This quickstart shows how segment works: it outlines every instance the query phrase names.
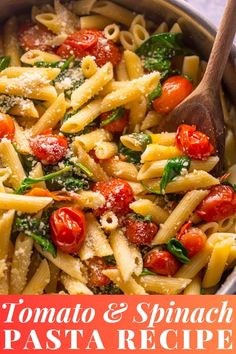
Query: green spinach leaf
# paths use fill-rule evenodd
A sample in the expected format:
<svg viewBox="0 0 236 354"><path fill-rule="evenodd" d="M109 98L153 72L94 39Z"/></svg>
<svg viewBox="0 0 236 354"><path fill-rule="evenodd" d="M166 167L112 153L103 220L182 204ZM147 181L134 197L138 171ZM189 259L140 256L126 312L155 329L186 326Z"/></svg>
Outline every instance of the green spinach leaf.
<svg viewBox="0 0 236 354"><path fill-rule="evenodd" d="M127 161L134 164L140 164L142 152L140 151L135 151L130 149L126 147L121 143L119 143L119 153L125 156Z"/></svg>
<svg viewBox="0 0 236 354"><path fill-rule="evenodd" d="M182 41L183 37L182 33L159 33L161 34L156 34L149 37L136 51L139 56L144 58L144 66L147 70L151 71L155 70L162 71L169 71L171 67L171 59L178 55L185 55L191 52L190 50L185 47Z"/></svg>
<svg viewBox="0 0 236 354"><path fill-rule="evenodd" d="M160 81L157 86L148 96L147 103L150 108L152 104L152 103L154 100L162 95L162 87Z"/></svg>
<svg viewBox="0 0 236 354"><path fill-rule="evenodd" d="M185 168L185 169L189 170L191 162L191 159L188 157L182 156L184 157L179 157L173 158L168 160L166 165L165 166L162 178L160 184L160 193L163 194L165 193L165 189L168 183L172 180L177 176L181 175L181 170Z"/></svg>
<svg viewBox="0 0 236 354"><path fill-rule="evenodd" d="M174 255L179 261L185 264L189 263L190 261L190 259L188 257L188 252L187 250L177 239L173 238L168 242L166 246L168 251Z"/></svg>
<svg viewBox="0 0 236 354"><path fill-rule="evenodd" d="M233 184L227 180L225 180L220 183L223 185L230 186L234 191L236 194L236 184Z"/></svg>
<svg viewBox="0 0 236 354"><path fill-rule="evenodd" d="M120 107L116 109L108 116L109 117L101 122L100 126L103 127L114 121L115 121L123 117L125 112L125 109L122 107Z"/></svg>
<svg viewBox="0 0 236 354"><path fill-rule="evenodd" d="M142 272L141 272L140 276L152 275L156 275L157 274L151 271L146 268L143 268Z"/></svg>
<svg viewBox="0 0 236 354"><path fill-rule="evenodd" d="M11 60L10 56L1 56L0 59L0 71L2 71L8 67L10 63Z"/></svg>

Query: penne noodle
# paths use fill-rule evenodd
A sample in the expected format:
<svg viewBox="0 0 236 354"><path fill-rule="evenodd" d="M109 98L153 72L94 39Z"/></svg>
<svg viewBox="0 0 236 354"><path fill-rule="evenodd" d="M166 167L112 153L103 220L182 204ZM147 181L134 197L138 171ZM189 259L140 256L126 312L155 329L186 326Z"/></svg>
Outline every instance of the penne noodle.
<svg viewBox="0 0 236 354"><path fill-rule="evenodd" d="M0 193L0 209L6 210L10 209L14 209L17 211L31 214L36 213L42 209L46 207L52 202L52 198L46 197L36 197L21 195L5 193Z"/></svg>

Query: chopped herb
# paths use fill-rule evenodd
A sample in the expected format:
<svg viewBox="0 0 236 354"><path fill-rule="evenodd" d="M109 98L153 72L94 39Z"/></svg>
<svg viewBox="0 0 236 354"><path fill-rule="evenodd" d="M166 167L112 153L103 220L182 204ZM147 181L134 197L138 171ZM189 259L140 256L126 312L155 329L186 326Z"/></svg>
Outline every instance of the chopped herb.
<svg viewBox="0 0 236 354"><path fill-rule="evenodd" d="M150 215L143 216L139 214L133 213L129 214L128 216L136 220L144 222L152 222L152 216Z"/></svg>
<svg viewBox="0 0 236 354"><path fill-rule="evenodd" d="M189 263L190 261L190 259L188 257L188 251L177 239L173 238L167 243L167 245L166 246L168 251L174 255L179 261L185 264Z"/></svg>
<svg viewBox="0 0 236 354"><path fill-rule="evenodd" d="M148 95L148 98L147 103L150 108L152 104L152 101L161 96L162 94L162 88L161 83L158 83L157 87Z"/></svg>
<svg viewBox="0 0 236 354"><path fill-rule="evenodd" d="M32 187L32 185L37 183L39 182L51 180L71 170L71 166L67 166L61 170L57 171L47 175L37 178L32 178L28 177L23 180L20 186L15 192L17 194L22 194Z"/></svg>
<svg viewBox="0 0 236 354"><path fill-rule="evenodd" d="M0 71L2 71L8 67L10 63L11 60L10 56L1 56L0 59Z"/></svg>
<svg viewBox="0 0 236 354"><path fill-rule="evenodd" d="M163 175L160 184L160 193L163 194L165 193L165 189L168 183L174 179L175 177L180 175L183 168L189 170L191 162L191 159L188 157L182 156L184 157L180 157L172 158L168 160L166 166L165 164Z"/></svg>
<svg viewBox="0 0 236 354"><path fill-rule="evenodd" d="M116 109L109 115L109 117L101 122L100 126L103 127L114 121L115 121L123 117L125 112L125 109L122 107L120 107Z"/></svg>
<svg viewBox="0 0 236 354"><path fill-rule="evenodd" d="M139 56L144 58L144 66L147 70L151 71L155 70L162 71L170 70L171 66L171 60L174 56L181 55L185 55L191 52L184 46L182 41L183 37L182 33L162 33L160 34L156 34L149 37L136 51Z"/></svg>
<svg viewBox="0 0 236 354"><path fill-rule="evenodd" d="M156 275L157 274L151 271L146 268L143 268L142 272L141 272L140 276L152 275Z"/></svg>
<svg viewBox="0 0 236 354"><path fill-rule="evenodd" d="M138 151L135 151L130 149L126 147L120 142L119 145L119 153L125 156L127 161L134 164L140 164L142 152Z"/></svg>
<svg viewBox="0 0 236 354"><path fill-rule="evenodd" d="M72 191L77 192L83 189L89 189L89 183L87 180L83 179L81 179L73 177L67 177L66 179L62 181L63 187L68 191Z"/></svg>
<svg viewBox="0 0 236 354"><path fill-rule="evenodd" d="M17 217L15 221L14 230L16 232L22 232L33 239L36 243L37 243L46 251L47 251L53 255L53 257L56 257L56 250L49 238L49 219L48 221L49 216L45 218L45 215L43 218L39 219L33 218L30 216L25 216L25 215L21 217Z"/></svg>
<svg viewBox="0 0 236 354"><path fill-rule="evenodd" d="M116 265L116 261L113 255L108 255L110 256L105 256L103 257L107 265L111 266L115 266Z"/></svg>
<svg viewBox="0 0 236 354"><path fill-rule="evenodd" d="M220 183L223 185L230 186L234 191L236 194L236 184L233 184L227 180L224 180Z"/></svg>

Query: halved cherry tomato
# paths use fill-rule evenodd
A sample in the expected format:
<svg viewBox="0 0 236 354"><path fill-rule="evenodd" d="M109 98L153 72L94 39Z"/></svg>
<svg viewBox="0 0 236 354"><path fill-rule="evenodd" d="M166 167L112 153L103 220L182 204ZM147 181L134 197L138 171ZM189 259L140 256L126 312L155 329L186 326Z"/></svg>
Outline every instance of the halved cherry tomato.
<svg viewBox="0 0 236 354"><path fill-rule="evenodd" d="M0 113L0 139L5 138L10 139L8 140L13 140L15 133L15 128L14 121L12 117L4 113Z"/></svg>
<svg viewBox="0 0 236 354"><path fill-rule="evenodd" d="M22 24L19 29L19 41L22 48L26 51L34 49L37 49L45 51L50 51L54 48L50 45L50 41L52 41L55 37L55 35L45 27L39 24L36 25L32 23L28 22L27 22L23 24Z"/></svg>
<svg viewBox="0 0 236 354"><path fill-rule="evenodd" d="M55 164L61 160L66 154L68 146L67 138L61 135L48 134L46 131L46 135L42 134L38 135L33 138L31 138L29 143L34 155L45 165L50 164Z"/></svg>
<svg viewBox="0 0 236 354"><path fill-rule="evenodd" d="M112 267L107 266L107 265L103 258L97 257L92 257L88 262L88 285L92 287L98 287L105 286L111 283L111 280L106 276L102 273L102 271Z"/></svg>
<svg viewBox="0 0 236 354"><path fill-rule="evenodd" d="M81 247L85 239L85 228L86 230L85 217L83 212L76 208L63 207L54 211L50 218L50 228L52 240L57 247L63 252L68 253L77 253Z"/></svg>
<svg viewBox="0 0 236 354"><path fill-rule="evenodd" d="M187 155L192 158L202 160L207 159L214 151L214 147L210 142L209 137L205 134L201 132L196 130L196 126L192 125L183 124L178 127L176 138L176 146Z"/></svg>
<svg viewBox="0 0 236 354"><path fill-rule="evenodd" d="M144 260L144 267L158 274L165 275L173 275L177 272L181 265L181 264L170 252L162 250L157 249L153 249L145 255Z"/></svg>
<svg viewBox="0 0 236 354"><path fill-rule="evenodd" d="M201 229L192 227L183 232L178 234L177 238L187 250L188 252L188 257L190 258L192 257L200 251L202 250L206 242L207 238L205 234Z"/></svg>
<svg viewBox="0 0 236 354"><path fill-rule="evenodd" d="M95 210L95 216L101 216L105 212L109 210L113 211L113 212L119 216L125 215L130 211L129 204L134 200L134 196L133 191L129 184L125 181L121 179L112 179L107 182L98 182L93 186L93 191L101 193L105 198L105 202L104 206L99 208Z"/></svg>
<svg viewBox="0 0 236 354"><path fill-rule="evenodd" d="M162 93L160 97L156 98L153 102L153 106L156 111L161 114L167 114L171 111L190 94L193 90L193 86L190 80L189 80L182 76L178 75L169 78L165 81L164 82L162 86Z"/></svg>
<svg viewBox="0 0 236 354"><path fill-rule="evenodd" d="M122 133L125 127L127 126L129 118L129 111L127 110L125 110L124 115L120 118L109 123L103 127L103 128L112 133ZM107 120L110 115L111 115L113 111L109 111L109 112L102 113L100 117L101 121Z"/></svg>
<svg viewBox="0 0 236 354"><path fill-rule="evenodd" d="M57 54L63 58L67 58L73 55L78 58L82 58L88 55L94 56L96 61L97 65L101 67L108 62L110 62L115 66L121 59L121 54L117 46L111 41L107 40L102 31L94 29L83 29L73 34L69 35L59 48L57 50Z"/></svg>
<svg viewBox="0 0 236 354"><path fill-rule="evenodd" d="M206 196L198 207L196 211L199 216L204 220L209 222L214 221L219 221L231 216L236 213L236 194L232 187L224 185L217 185L210 188L210 193Z"/></svg>
<svg viewBox="0 0 236 354"><path fill-rule="evenodd" d="M129 217L125 220L124 225L126 229L125 231L125 235L130 242L139 245L150 245L158 230L158 226L155 223L147 221L138 220L132 217Z"/></svg>

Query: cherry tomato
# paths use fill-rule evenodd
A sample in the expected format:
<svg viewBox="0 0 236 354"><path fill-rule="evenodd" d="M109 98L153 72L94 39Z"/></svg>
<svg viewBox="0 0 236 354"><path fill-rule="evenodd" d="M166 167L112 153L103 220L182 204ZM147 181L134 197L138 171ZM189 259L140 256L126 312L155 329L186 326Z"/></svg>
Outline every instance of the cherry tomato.
<svg viewBox="0 0 236 354"><path fill-rule="evenodd" d="M153 249L145 255L144 260L144 267L158 274L165 275L173 275L177 272L181 265L181 264L170 252L166 251L162 251L158 249Z"/></svg>
<svg viewBox="0 0 236 354"><path fill-rule="evenodd" d="M205 244L207 239L207 237L203 231L198 228L191 227L183 233L178 235L177 238L187 250L188 252L188 257L190 258L192 257L200 251L201 251Z"/></svg>
<svg viewBox="0 0 236 354"><path fill-rule="evenodd" d="M92 257L88 262L88 282L89 286L94 287L94 286L97 287L105 286L111 283L111 280L106 276L102 273L102 271L112 267L107 266L107 265L103 258L97 257Z"/></svg>
<svg viewBox="0 0 236 354"><path fill-rule="evenodd" d="M190 80L189 80L182 76L178 75L169 78L165 81L164 82L162 86L162 93L160 97L156 98L153 102L153 106L156 111L161 114L167 114L171 111L189 95L193 90L193 86Z"/></svg>
<svg viewBox="0 0 236 354"><path fill-rule="evenodd" d="M198 207L196 211L199 216L204 220L208 222L215 221L220 221L226 218L231 216L236 213L236 194L232 187L224 185L216 185L211 188L209 193L203 200Z"/></svg>
<svg viewBox="0 0 236 354"><path fill-rule="evenodd" d="M129 118L129 113L126 109L124 115L120 118L109 123L103 127L103 128L112 133L122 133L125 127L127 126ZM109 112L102 113L100 117L101 121L107 120L110 115L111 115L113 111L109 111Z"/></svg>
<svg viewBox="0 0 236 354"><path fill-rule="evenodd" d="M214 151L214 147L210 142L209 137L205 134L201 132L196 130L196 126L192 126L185 124L181 124L178 128L176 136L176 146L187 155L192 158L202 160L207 159Z"/></svg>
<svg viewBox="0 0 236 354"><path fill-rule="evenodd" d="M67 58L73 55L78 58L82 58L88 55L94 56L96 61L97 65L101 67L108 62L110 62L115 66L121 59L121 54L117 46L111 41L107 40L102 31L97 30L93 29L83 29L73 34L69 35L59 48L57 50L57 54L63 58Z"/></svg>
<svg viewBox="0 0 236 354"><path fill-rule="evenodd" d="M32 150L34 155L45 165L50 164L55 164L61 160L66 154L68 146L68 144L67 139L63 136L59 135L49 134L45 132L47 134L42 134L38 135L33 138L30 139L30 146Z"/></svg>
<svg viewBox="0 0 236 354"><path fill-rule="evenodd" d="M57 247L62 251L66 253L77 253L81 247L85 239L85 228L86 230L85 221L85 217L82 211L76 208L63 207L54 211L50 218L50 227L52 240Z"/></svg>
<svg viewBox="0 0 236 354"><path fill-rule="evenodd" d="M45 51L50 51L54 48L50 45L50 41L51 41L55 38L54 34L45 27L39 24L36 25L29 22L25 22L27 23L22 24L20 28L19 29L19 41L22 48L26 51L34 49L37 49Z"/></svg>
<svg viewBox="0 0 236 354"><path fill-rule="evenodd" d="M93 189L95 192L99 192L105 197L105 202L104 206L97 209L95 211L96 216L101 216L105 212L109 210L113 211L116 215L121 216L127 214L130 210L129 205L134 199L133 191L129 184L125 181L121 179L112 179L107 182L97 182Z"/></svg>
<svg viewBox="0 0 236 354"><path fill-rule="evenodd" d="M147 245L151 244L152 241L158 230L158 226L154 223L153 222L145 221L138 220L132 217L128 217L125 221L124 225L125 225L126 229L125 231L125 235L130 242L139 245Z"/></svg>
<svg viewBox="0 0 236 354"><path fill-rule="evenodd" d="M15 133L15 128L14 121L12 117L4 113L0 113L0 139L5 138L10 139L8 140L13 140Z"/></svg>

